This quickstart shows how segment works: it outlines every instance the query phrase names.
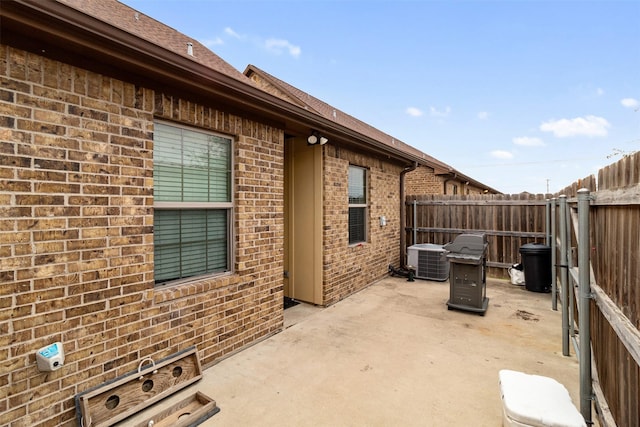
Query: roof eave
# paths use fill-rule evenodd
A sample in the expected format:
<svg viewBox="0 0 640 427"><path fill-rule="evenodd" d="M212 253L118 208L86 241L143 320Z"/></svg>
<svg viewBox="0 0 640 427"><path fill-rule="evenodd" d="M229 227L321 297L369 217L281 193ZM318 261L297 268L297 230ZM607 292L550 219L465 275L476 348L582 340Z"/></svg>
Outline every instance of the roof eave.
<svg viewBox="0 0 640 427"><path fill-rule="evenodd" d="M350 142L365 146L370 145L374 150L404 162L426 164L425 160L393 148L346 128L303 108L281 99L258 88L247 82L238 80L118 28L57 1L25 0L15 0L10 2L3 2L0 10L3 36L3 44L8 39L18 47L51 57L55 56L56 51L62 52L87 66L96 60L115 71L126 71L146 80L181 88L205 97L214 97L218 102L221 98L227 103L243 109L272 121L285 122L305 128L320 128Z"/></svg>

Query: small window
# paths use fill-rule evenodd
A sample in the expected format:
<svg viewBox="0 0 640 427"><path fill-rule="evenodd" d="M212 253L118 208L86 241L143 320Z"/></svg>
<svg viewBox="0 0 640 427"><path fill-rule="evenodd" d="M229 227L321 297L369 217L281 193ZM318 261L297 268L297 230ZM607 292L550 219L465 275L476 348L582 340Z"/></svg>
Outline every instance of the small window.
<svg viewBox="0 0 640 427"><path fill-rule="evenodd" d="M349 210L349 244L355 244L367 241L367 220L368 216L367 193L367 170L363 168L354 166L350 166L348 180Z"/></svg>
<svg viewBox="0 0 640 427"><path fill-rule="evenodd" d="M201 275L230 271L232 200L231 184L232 180L231 167L232 139L203 131L160 123L156 123L154 133L154 272L156 284Z"/></svg>

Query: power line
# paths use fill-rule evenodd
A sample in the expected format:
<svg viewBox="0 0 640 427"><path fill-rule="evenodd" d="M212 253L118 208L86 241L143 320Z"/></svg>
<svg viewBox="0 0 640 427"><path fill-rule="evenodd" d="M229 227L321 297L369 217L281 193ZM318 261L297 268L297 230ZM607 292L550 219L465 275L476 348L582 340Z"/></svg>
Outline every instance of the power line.
<svg viewBox="0 0 640 427"><path fill-rule="evenodd" d="M602 157L588 157L586 158L581 158L561 159L538 161L524 162L502 163L482 164L480 165L476 164L465 166L456 166L459 168L466 168L470 169L474 168L495 167L506 166L510 167L511 166L534 165L553 163L572 162L586 160L602 160Z"/></svg>

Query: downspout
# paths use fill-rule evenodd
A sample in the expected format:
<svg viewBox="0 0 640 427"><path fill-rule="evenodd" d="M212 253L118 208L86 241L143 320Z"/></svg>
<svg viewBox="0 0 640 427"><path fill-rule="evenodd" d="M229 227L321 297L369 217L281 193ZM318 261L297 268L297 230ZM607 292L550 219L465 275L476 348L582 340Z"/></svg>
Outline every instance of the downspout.
<svg viewBox="0 0 640 427"><path fill-rule="evenodd" d="M445 179L443 183L443 194L446 195L447 195L447 184L448 182L456 179L457 177L457 173L449 173L449 178Z"/></svg>
<svg viewBox="0 0 640 427"><path fill-rule="evenodd" d="M406 263L406 229L406 214L405 191L405 175L409 172L413 171L418 168L418 163L414 162L412 166L405 168L400 174L400 258L399 267L405 267Z"/></svg>

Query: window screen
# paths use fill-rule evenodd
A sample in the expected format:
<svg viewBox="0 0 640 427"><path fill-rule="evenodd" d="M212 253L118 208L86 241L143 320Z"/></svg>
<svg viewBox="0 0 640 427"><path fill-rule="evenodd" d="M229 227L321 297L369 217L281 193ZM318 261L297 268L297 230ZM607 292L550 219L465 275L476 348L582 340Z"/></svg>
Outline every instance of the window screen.
<svg viewBox="0 0 640 427"><path fill-rule="evenodd" d="M154 273L157 284L199 275L228 271L230 267L230 227L232 207L231 190L231 139L208 133L156 122L154 136Z"/></svg>
<svg viewBox="0 0 640 427"><path fill-rule="evenodd" d="M349 210L349 245L366 241L367 225L367 171L363 168L354 166L350 166L348 180Z"/></svg>
<svg viewBox="0 0 640 427"><path fill-rule="evenodd" d="M229 202L231 198L230 189L230 158L231 140L218 136L175 127L163 124L156 124L154 136L154 198L156 202Z"/></svg>

